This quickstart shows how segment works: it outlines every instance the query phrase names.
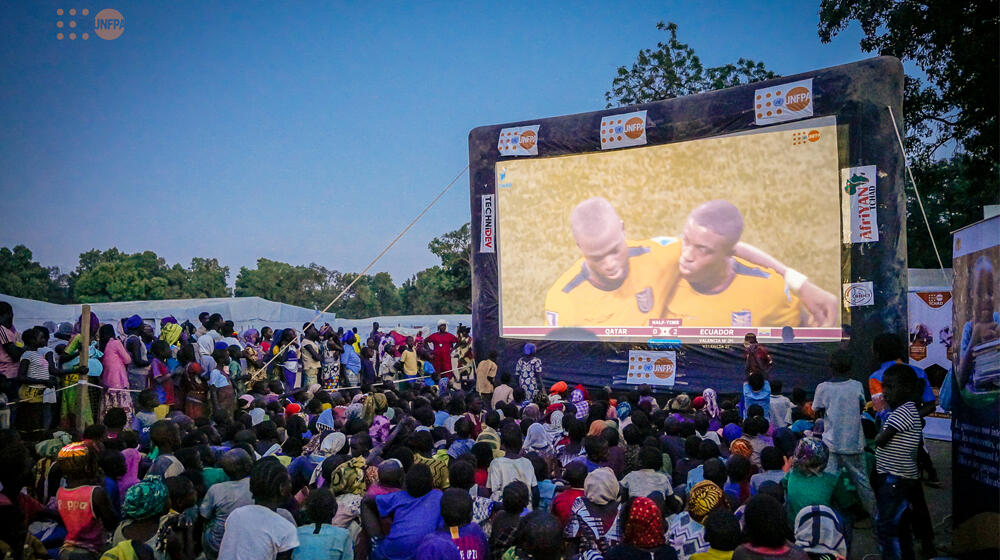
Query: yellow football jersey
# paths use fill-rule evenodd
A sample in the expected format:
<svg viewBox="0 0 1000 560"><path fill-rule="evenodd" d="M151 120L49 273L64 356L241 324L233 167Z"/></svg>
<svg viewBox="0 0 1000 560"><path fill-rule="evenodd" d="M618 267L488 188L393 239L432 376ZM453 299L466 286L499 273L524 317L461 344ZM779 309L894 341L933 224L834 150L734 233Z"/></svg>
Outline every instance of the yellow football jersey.
<svg viewBox="0 0 1000 560"><path fill-rule="evenodd" d="M648 326L649 319L661 318L666 297L677 282L680 245L669 237L638 242L628 241L629 251L629 272L624 282L618 289L611 291L600 290L588 281L588 271L584 264L584 259L580 258L558 278L548 292L545 303L545 324L549 326L629 326Z"/></svg>
<svg viewBox="0 0 1000 560"><path fill-rule="evenodd" d="M799 299L788 291L783 277L771 269L757 266L735 257L736 274L732 282L722 293L709 295L696 292L686 280L680 278L674 293L668 297L664 311L664 318L682 318L682 326L735 326L740 327L763 326L768 327L801 326L801 307Z"/></svg>

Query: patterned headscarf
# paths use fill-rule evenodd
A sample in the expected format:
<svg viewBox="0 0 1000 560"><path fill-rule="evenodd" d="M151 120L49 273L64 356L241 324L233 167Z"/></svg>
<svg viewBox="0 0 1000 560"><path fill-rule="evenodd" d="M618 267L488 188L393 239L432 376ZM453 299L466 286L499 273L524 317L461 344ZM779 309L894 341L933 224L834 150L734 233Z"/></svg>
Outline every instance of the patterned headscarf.
<svg viewBox="0 0 1000 560"><path fill-rule="evenodd" d="M662 514L656 504L650 499L646 497L638 497L633 500L625 526L624 537L624 542L642 548L655 548L661 546L665 543L665 531Z"/></svg>
<svg viewBox="0 0 1000 560"><path fill-rule="evenodd" d="M753 452L752 446L750 444L746 439L741 438L737 438L730 443L730 452L733 454L737 454L749 459Z"/></svg>
<svg viewBox="0 0 1000 560"><path fill-rule="evenodd" d="M40 457L49 458L56 458L59 454L60 450L72 442L71 436L65 432L61 431L53 432L53 438L37 443L35 447L36 452Z"/></svg>
<svg viewBox="0 0 1000 560"><path fill-rule="evenodd" d="M178 323L167 323L161 327L160 339L168 343L168 345L173 346L177 344L180 339L183 328Z"/></svg>
<svg viewBox="0 0 1000 560"><path fill-rule="evenodd" d="M92 451L91 447L85 442L76 442L70 443L62 447L58 452L58 458L63 459L83 457Z"/></svg>
<svg viewBox="0 0 1000 560"><path fill-rule="evenodd" d="M365 457L356 457L337 467L332 474L330 480L327 485L336 495L347 494L351 494L364 495L365 491L364 475L365 461Z"/></svg>
<svg viewBox="0 0 1000 560"><path fill-rule="evenodd" d="M161 515L167 508L169 493L162 477L155 475L147 475L143 480L129 488L122 502L121 510L124 517L138 521Z"/></svg>
<svg viewBox="0 0 1000 560"><path fill-rule="evenodd" d="M387 397L382 393L375 393L368 395L363 404L363 418L367 424L371 425L376 415L381 414L388 408Z"/></svg>
<svg viewBox="0 0 1000 560"><path fill-rule="evenodd" d="M618 499L620 491L620 486L616 476L610 468L606 467L602 467L596 469L587 475L584 484L584 494L587 499L597 505L604 505Z"/></svg>
<svg viewBox="0 0 1000 560"><path fill-rule="evenodd" d="M390 422L384 415L375 416L369 429L369 434L374 445L381 445L385 443L388 438L390 431Z"/></svg>
<svg viewBox="0 0 1000 560"><path fill-rule="evenodd" d="M821 439L812 437L806 437L799 442L795 450L793 458L793 466L800 471L809 474L820 474L825 468L829 458L829 452L827 447Z"/></svg>
<svg viewBox="0 0 1000 560"><path fill-rule="evenodd" d="M627 402L623 401L617 405L616 409L616 413L619 420L624 420L630 416L632 409L631 405Z"/></svg>
<svg viewBox="0 0 1000 560"><path fill-rule="evenodd" d="M705 480L698 483L691 489L686 510L694 520L700 523L707 515L717 507L723 495L722 489L715 483Z"/></svg>
<svg viewBox="0 0 1000 560"><path fill-rule="evenodd" d="M301 453L304 455L319 453L321 444L325 437L334 430L334 422L332 410L327 409L321 412L316 420L316 428L318 433L313 436L303 447Z"/></svg>
<svg viewBox="0 0 1000 560"><path fill-rule="evenodd" d="M562 424L564 413L562 410L554 410L551 415L548 424L546 424L546 430L550 438L551 443L554 445L564 436L563 431Z"/></svg>
<svg viewBox="0 0 1000 560"><path fill-rule="evenodd" d="M705 401L705 411L709 418L717 418L720 416L721 412L720 408L717 402L717 395L715 389L707 388L703 391L702 396Z"/></svg>
<svg viewBox="0 0 1000 560"><path fill-rule="evenodd" d="M589 414L589 404L585 399L584 391L578 387L571 392L571 402L576 407L577 411L575 415L577 419L585 419Z"/></svg>

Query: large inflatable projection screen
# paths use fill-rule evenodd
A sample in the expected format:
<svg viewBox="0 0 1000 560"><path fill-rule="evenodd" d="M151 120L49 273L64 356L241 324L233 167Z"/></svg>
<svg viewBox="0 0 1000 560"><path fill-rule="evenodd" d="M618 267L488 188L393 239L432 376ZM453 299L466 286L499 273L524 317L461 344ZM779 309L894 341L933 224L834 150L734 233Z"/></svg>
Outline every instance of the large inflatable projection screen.
<svg viewBox="0 0 1000 560"><path fill-rule="evenodd" d="M784 266L804 274L814 285L839 299L841 292L841 206L836 118L824 117L767 129L629 149L496 162L500 331L503 337L540 338L557 328L580 327L571 332L615 340L665 338L702 342L729 340L748 331L778 336L784 327L792 327L800 340L839 340L842 335L839 316L822 324L786 286Z"/></svg>

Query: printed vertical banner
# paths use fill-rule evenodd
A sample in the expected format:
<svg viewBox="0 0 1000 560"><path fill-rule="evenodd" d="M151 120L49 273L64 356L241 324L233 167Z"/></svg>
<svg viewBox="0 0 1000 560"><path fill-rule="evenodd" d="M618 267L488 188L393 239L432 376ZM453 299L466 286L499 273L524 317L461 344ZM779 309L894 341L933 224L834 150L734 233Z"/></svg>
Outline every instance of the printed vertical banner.
<svg viewBox="0 0 1000 560"><path fill-rule="evenodd" d="M538 154L538 134L540 125L532 125L528 126L505 128L500 131L497 148L502 156L533 156Z"/></svg>
<svg viewBox="0 0 1000 560"><path fill-rule="evenodd" d="M495 253L495 194L482 195L481 223L480 248L480 253Z"/></svg>
<svg viewBox="0 0 1000 560"><path fill-rule="evenodd" d="M628 384L641 384L646 383L659 386L673 387L676 380L676 351L639 351L629 350L628 368L626 382Z"/></svg>
<svg viewBox="0 0 1000 560"><path fill-rule="evenodd" d="M873 282L867 281L863 282L847 283L843 284L843 300L845 307L849 308L858 307L870 306L874 305L874 293Z"/></svg>
<svg viewBox="0 0 1000 560"><path fill-rule="evenodd" d="M1000 312L997 307L996 291L997 275L1000 270L1000 216L995 216L954 231L953 246L953 307L952 330L954 334L953 375L950 381L952 412L952 462L953 500L962 506L953 510L952 553L958 557L978 557L980 551L987 558L990 550L1000 546L1000 484L1000 462L997 457L1000 443L1000 338L995 337L1000 330Z"/></svg>
<svg viewBox="0 0 1000 560"><path fill-rule="evenodd" d="M911 287L907 295L907 306L909 330L908 343L909 364L924 369L936 397L940 398L940 393L945 376L951 365L953 351L952 320L952 293L949 285L922 289ZM926 438L951 441L951 415L938 405L935 411L925 418L924 434Z"/></svg>
<svg viewBox="0 0 1000 560"><path fill-rule="evenodd" d="M878 242L879 238L877 212L876 165L853 167L841 170L842 198L842 219L843 243L848 244L857 243Z"/></svg>
<svg viewBox="0 0 1000 560"><path fill-rule="evenodd" d="M811 78L771 87L755 90L753 105L756 125L766 125L809 117L813 117L813 83Z"/></svg>
<svg viewBox="0 0 1000 560"><path fill-rule="evenodd" d="M600 133L601 141L601 149L612 149L632 146L643 145L647 143L646 132L646 111L639 111L631 113L606 116L602 117Z"/></svg>

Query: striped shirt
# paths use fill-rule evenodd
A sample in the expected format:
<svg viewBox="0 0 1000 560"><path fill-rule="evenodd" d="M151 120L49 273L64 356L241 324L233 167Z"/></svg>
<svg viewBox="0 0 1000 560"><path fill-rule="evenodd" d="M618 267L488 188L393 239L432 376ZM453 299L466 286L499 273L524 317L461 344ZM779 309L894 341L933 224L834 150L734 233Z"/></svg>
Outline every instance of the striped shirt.
<svg viewBox="0 0 1000 560"><path fill-rule="evenodd" d="M919 473L917 462L918 447L920 443L922 424L919 414L913 402L908 402L893 410L886 419L883 430L890 426L894 428L897 432L884 447L876 447L876 469L878 473L895 475L909 479L919 479Z"/></svg>
<svg viewBox="0 0 1000 560"><path fill-rule="evenodd" d="M26 350L21 357L22 361L27 360L29 365L26 376L29 380L41 382L46 382L50 380L48 363L44 356L39 351L33 350Z"/></svg>

